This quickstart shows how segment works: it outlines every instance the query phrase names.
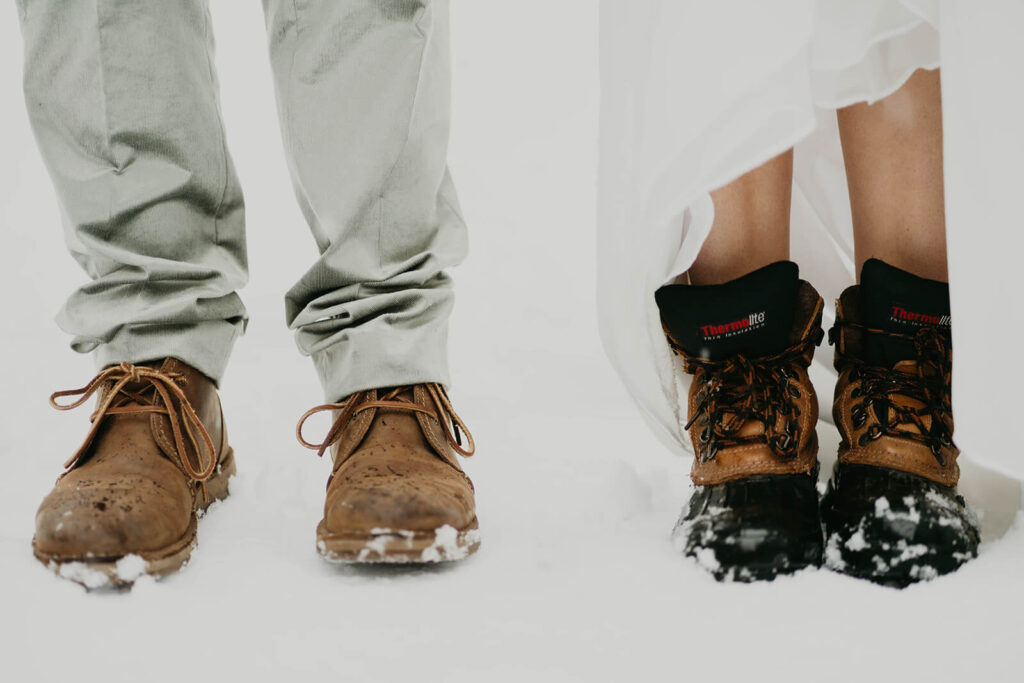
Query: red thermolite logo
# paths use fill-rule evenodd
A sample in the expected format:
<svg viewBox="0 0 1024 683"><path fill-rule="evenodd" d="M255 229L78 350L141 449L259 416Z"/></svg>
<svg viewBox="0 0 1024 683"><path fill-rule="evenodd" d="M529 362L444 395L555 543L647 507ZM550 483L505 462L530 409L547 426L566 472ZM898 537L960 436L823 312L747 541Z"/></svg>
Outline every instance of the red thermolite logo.
<svg viewBox="0 0 1024 683"><path fill-rule="evenodd" d="M893 305L891 315L891 320L906 324L940 326L947 327L951 326L951 315L938 315L919 313L910 311L899 305Z"/></svg>
<svg viewBox="0 0 1024 683"><path fill-rule="evenodd" d="M741 319L719 325L704 325L699 328L705 341L734 335L751 331L764 326L766 319L766 313L764 311L756 313L752 313Z"/></svg>

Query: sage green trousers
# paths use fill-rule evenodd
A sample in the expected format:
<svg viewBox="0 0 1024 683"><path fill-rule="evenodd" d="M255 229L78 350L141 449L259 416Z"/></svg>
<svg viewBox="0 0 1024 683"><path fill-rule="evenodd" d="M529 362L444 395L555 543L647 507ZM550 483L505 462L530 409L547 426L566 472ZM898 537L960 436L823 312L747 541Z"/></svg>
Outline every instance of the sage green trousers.
<svg viewBox="0 0 1024 683"><path fill-rule="evenodd" d="M94 354L99 366L176 356L219 382L235 339L243 332L248 316L237 291L248 280L243 197L226 145L219 108L210 19L206 0L18 0L25 51L24 89L30 120L61 205L68 248L93 280L72 294L58 315L58 325L73 336L73 349ZM448 380L446 339L453 294L447 269L464 259L467 235L447 166L449 87L447 3L443 0L264 0L264 10L282 134L296 196L321 255L286 295L286 316L301 351L312 356L329 401L368 388Z"/></svg>

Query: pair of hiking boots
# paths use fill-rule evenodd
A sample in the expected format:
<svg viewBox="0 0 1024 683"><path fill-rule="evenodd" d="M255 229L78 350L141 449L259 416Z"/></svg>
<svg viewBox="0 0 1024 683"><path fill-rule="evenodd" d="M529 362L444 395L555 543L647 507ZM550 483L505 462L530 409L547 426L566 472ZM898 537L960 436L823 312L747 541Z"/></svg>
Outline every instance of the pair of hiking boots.
<svg viewBox="0 0 1024 683"><path fill-rule="evenodd" d="M37 512L33 549L37 558L62 576L92 588L130 584L142 575L163 576L182 567L196 544L197 519L214 501L227 497L229 479L237 470L214 382L179 359L169 358L151 363L107 367L82 389L54 393L50 402L60 409L75 409L96 393L98 397L90 432ZM304 415L297 430L300 442L322 454L331 448L334 464L327 488L324 516L317 528L317 550L326 560L346 562L432 562L460 559L475 551L480 544L472 483L462 471L455 455L473 455L473 439L455 412L444 388L436 383L358 392L339 403L317 406ZM315 445L304 440L301 429L308 416L327 410L335 416L324 442ZM58 401L77 396L70 404Z"/></svg>
<svg viewBox="0 0 1024 683"><path fill-rule="evenodd" d="M848 288L839 299L829 341L835 345L835 367L838 372L832 415L841 437L837 462L822 500L818 492L818 400L807 372L822 337L822 299L791 262L777 262L729 283L713 286L667 285L655 294L667 338L693 380L688 394L687 424L695 455L691 476L696 488L673 533L676 543L720 580L753 581L825 564L828 568L882 584L900 587L950 572L978 554L978 522L956 490L959 474L950 403L951 349L948 285L918 277L874 259L864 264L860 285Z"/></svg>

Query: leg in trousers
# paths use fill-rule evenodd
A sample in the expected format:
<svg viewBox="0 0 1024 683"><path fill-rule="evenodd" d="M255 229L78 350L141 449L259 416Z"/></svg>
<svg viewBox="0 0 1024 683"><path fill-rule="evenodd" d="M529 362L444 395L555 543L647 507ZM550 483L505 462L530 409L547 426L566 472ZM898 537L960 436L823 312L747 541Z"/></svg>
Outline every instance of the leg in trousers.
<svg viewBox="0 0 1024 683"><path fill-rule="evenodd" d="M306 444L323 452L332 447L334 467L317 546L324 558L340 561L434 561L461 558L479 544L472 486L454 455L473 453L471 436L463 449L464 426L453 410L444 385L448 380L446 336L454 292L446 269L462 261L466 250L466 233L447 166L449 118L449 76L447 3L400 0L347 0L343 2L286 2L266 0L265 9L282 132L299 203L322 255L286 296L287 317L302 351L312 356L329 402L308 412L333 411L336 421L322 444Z"/></svg>
<svg viewBox="0 0 1024 683"><path fill-rule="evenodd" d="M73 349L94 354L101 373L80 390L55 393L51 402L63 409L79 406L96 393L99 399L89 434L36 514L35 556L63 575L90 586L129 582L142 573L165 574L183 565L195 543L197 512L227 493L227 481L234 468L216 390L233 343L244 327L247 314L236 292L247 280L242 197L225 145L212 60L213 45L206 2L197 0L167 2L35 0L18 4L25 45L25 96L32 126L61 203L69 249L93 280L74 293L60 312L57 323L74 336Z"/></svg>

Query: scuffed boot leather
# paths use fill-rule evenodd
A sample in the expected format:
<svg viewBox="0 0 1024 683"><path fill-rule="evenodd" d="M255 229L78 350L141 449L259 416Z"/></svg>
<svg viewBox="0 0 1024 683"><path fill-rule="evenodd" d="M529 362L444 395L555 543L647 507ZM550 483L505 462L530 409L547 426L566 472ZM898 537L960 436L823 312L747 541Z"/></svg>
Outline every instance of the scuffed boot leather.
<svg viewBox="0 0 1024 683"><path fill-rule="evenodd" d="M957 491L959 450L954 446L950 388L952 351L949 331L924 326L912 335L867 328L862 322L860 286L846 289L837 304L837 319L829 338L835 346L835 366L839 373L832 412L841 436L838 461L821 506L827 542L825 560L829 568L878 583L900 587L951 572L976 555L980 536L976 520ZM886 367L868 362L865 346L869 334L913 340L917 358Z"/></svg>
<svg viewBox="0 0 1024 683"><path fill-rule="evenodd" d="M169 358L152 364L122 364L104 369L83 389L55 393L50 399L55 408L66 410L81 406L94 392L98 397L89 433L77 453L66 464L66 469L38 509L33 547L35 557L61 575L91 588L112 584L129 584L143 574L159 576L175 571L187 561L195 544L198 513L215 500L227 496L229 478L235 471L233 452L228 444L219 399L213 382L183 361ZM71 404L58 404L57 399L81 395Z"/></svg>
<svg viewBox="0 0 1024 683"><path fill-rule="evenodd" d="M691 476L696 488L672 535L678 546L720 580L735 581L770 580L777 575L820 565L823 546L816 486L818 441L815 429L818 413L816 396L806 371L821 340L822 299L806 281L800 281L792 330L785 350L765 357L747 357L741 353L715 362L687 353L666 329L672 350L682 358L685 371L694 375L688 398L689 431L695 455Z"/></svg>
<svg viewBox="0 0 1024 683"><path fill-rule="evenodd" d="M331 446L334 463L332 474L328 482L324 516L317 529L317 549L321 556L332 562L435 562L461 559L476 551L480 543L472 483L459 466L455 453L468 457L474 453L473 439L453 409L444 388L437 384L420 384L412 386L357 392L341 403L321 405L308 411L300 421L297 430L300 443L322 454ZM322 444L309 444L302 436L302 425L311 414L331 409L337 419ZM468 449L462 448L460 430L467 437Z"/></svg>

